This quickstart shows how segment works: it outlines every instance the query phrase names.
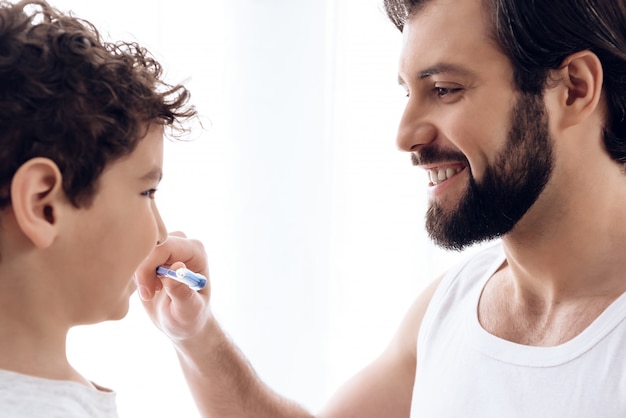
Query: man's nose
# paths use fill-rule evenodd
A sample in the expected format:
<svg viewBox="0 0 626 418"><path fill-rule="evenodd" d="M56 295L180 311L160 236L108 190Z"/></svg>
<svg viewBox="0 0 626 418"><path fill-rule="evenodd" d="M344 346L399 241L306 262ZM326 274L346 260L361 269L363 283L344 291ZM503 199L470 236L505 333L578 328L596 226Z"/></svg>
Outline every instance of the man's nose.
<svg viewBox="0 0 626 418"><path fill-rule="evenodd" d="M397 145L402 151L413 152L419 149L423 145L429 144L436 138L437 132L435 125L429 119L424 109L415 101L409 100L403 114L398 128L397 137Z"/></svg>

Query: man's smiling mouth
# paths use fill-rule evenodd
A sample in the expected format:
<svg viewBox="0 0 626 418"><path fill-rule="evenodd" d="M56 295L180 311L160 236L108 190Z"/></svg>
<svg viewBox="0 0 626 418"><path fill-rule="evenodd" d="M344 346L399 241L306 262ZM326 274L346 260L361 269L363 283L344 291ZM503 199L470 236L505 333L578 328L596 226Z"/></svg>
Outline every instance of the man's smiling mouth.
<svg viewBox="0 0 626 418"><path fill-rule="evenodd" d="M464 166L456 165L449 166L436 167L425 170L427 171L431 186L432 185L436 185L447 180L460 172L464 169Z"/></svg>

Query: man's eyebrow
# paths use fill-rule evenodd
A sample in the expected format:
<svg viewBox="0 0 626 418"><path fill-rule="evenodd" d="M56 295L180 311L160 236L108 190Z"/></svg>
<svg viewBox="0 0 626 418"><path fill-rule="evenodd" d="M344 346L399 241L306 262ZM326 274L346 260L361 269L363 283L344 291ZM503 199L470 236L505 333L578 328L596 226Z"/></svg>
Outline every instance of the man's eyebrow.
<svg viewBox="0 0 626 418"><path fill-rule="evenodd" d="M465 76L472 75L472 72L465 68L455 64L447 63L439 63L427 68L422 70L417 73L417 80L423 80L430 77L434 75L443 74L448 74L460 76ZM405 87L405 82L399 75L398 80L398 84Z"/></svg>
<svg viewBox="0 0 626 418"><path fill-rule="evenodd" d="M466 76L471 74L471 72L465 68L455 64L445 63L441 63L427 68L423 70L418 73L418 78L421 80L437 74L446 74L461 75Z"/></svg>

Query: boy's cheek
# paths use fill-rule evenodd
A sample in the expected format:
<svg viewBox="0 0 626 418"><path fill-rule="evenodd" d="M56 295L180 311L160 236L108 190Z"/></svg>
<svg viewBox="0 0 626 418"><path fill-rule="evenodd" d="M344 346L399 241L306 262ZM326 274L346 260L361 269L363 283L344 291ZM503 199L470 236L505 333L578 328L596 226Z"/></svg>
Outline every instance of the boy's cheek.
<svg viewBox="0 0 626 418"><path fill-rule="evenodd" d="M154 294L162 289L162 283L156 273L156 269L159 265L157 255L153 252L143 260L135 272L134 279L140 297L144 300L149 300Z"/></svg>

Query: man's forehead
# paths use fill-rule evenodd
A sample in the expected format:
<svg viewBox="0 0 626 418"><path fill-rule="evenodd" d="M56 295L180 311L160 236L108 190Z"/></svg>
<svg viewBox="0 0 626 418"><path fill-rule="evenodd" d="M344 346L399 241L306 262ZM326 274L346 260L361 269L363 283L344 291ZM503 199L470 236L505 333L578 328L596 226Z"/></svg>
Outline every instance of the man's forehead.
<svg viewBox="0 0 626 418"><path fill-rule="evenodd" d="M448 54L456 55L471 54L483 48L492 48L496 46L493 40L489 16L484 11L481 0L431 0L417 13L412 14L406 21L403 29L402 52L404 59L410 58L415 59L444 56ZM452 57L447 57L444 61L448 61Z"/></svg>
<svg viewBox="0 0 626 418"><path fill-rule="evenodd" d="M413 8L409 13L404 23L403 33L410 31L412 27L427 27L432 29L441 34L456 30L458 28L471 28L476 29L480 28L483 33L491 26L490 12L488 12L483 0L429 0L421 3L419 7Z"/></svg>
<svg viewBox="0 0 626 418"><path fill-rule="evenodd" d="M439 75L452 76L458 79L467 81L497 77L512 78L512 65L509 59L499 46L493 34L490 14L486 12L481 0L432 0L424 5L423 9L406 21L403 32L403 38L399 66L399 81L402 86L414 81L425 80L432 76Z"/></svg>

